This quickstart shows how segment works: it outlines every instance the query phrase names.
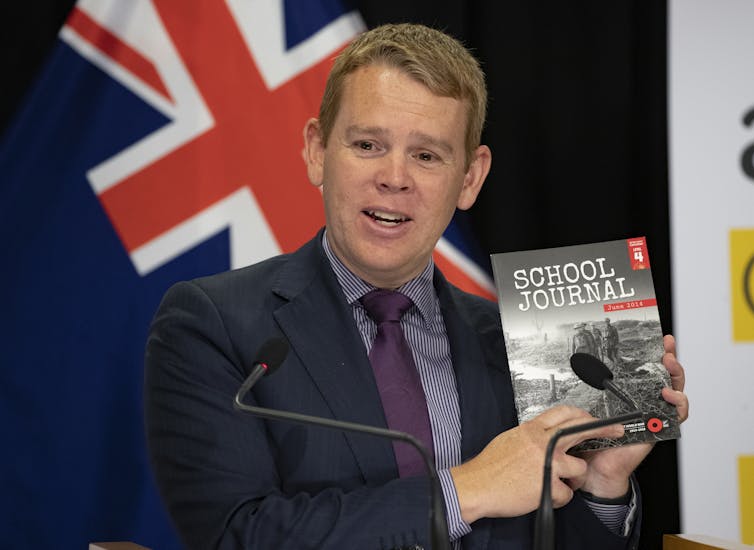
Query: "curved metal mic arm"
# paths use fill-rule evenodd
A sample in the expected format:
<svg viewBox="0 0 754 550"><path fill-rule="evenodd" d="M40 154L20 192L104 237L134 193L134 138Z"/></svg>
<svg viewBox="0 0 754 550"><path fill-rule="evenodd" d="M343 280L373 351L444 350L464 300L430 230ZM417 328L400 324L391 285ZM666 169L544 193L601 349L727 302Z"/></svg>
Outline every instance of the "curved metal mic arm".
<svg viewBox="0 0 754 550"><path fill-rule="evenodd" d="M543 474L543 485L540 504L536 517L534 530L534 550L551 550L555 549L554 538L554 514L551 493L552 459L557 441L563 436L599 428L614 424L622 424L643 418L642 412L638 410L632 412L591 422L560 429L551 437L546 450Z"/></svg>
<svg viewBox="0 0 754 550"><path fill-rule="evenodd" d="M234 399L234 408L261 418L291 422L295 423L376 436L405 442L413 446L421 454L430 477L430 496L431 502L429 518L432 550L450 550L448 535L448 528L444 510L442 505L443 497L438 475L434 463L427 450L420 441L408 433L338 420L317 417L291 412L281 411L244 404L242 400L250 386L240 388Z"/></svg>

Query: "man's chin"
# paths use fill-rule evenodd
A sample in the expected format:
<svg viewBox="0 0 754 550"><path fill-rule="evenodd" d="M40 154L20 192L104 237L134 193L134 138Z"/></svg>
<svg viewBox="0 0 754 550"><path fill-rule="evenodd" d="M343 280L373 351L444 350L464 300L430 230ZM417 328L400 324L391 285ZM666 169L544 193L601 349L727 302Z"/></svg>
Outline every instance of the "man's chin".
<svg viewBox="0 0 754 550"><path fill-rule="evenodd" d="M366 262L362 263L358 274L354 269L353 271L363 279L373 285L379 288L396 288L401 286L419 274L423 269L426 264L426 262L419 267L414 258L407 258L403 261L398 260L393 256L381 262L374 255L368 258L365 258Z"/></svg>

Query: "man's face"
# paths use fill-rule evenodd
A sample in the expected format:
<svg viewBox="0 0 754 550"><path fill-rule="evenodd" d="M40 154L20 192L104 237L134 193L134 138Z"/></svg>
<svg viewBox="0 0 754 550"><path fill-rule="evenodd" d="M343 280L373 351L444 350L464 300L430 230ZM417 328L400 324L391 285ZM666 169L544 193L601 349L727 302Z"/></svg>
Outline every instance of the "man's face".
<svg viewBox="0 0 754 550"><path fill-rule="evenodd" d="M455 99L437 96L397 69L377 65L360 68L346 78L339 111L326 147L323 145L317 120L310 120L305 129L305 155L310 181L322 188L329 242L341 261L358 276L380 288L395 288L419 274L428 262L434 247L449 222L456 208L467 209L473 204L489 169L490 153L486 146L480 146L473 155L469 169L465 170L464 136L467 121L465 103Z"/></svg>

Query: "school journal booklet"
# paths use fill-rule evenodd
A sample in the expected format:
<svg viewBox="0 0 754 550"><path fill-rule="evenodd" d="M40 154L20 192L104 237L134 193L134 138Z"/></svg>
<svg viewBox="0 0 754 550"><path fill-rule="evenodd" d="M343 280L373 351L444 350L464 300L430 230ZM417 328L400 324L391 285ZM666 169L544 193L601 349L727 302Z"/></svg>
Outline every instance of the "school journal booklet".
<svg viewBox="0 0 754 550"><path fill-rule="evenodd" d="M491 258L519 422L524 422L558 403L581 407L599 419L631 412L633 404L642 412L642 420L624 424L625 434L621 439L593 439L580 444L575 450L592 450L636 442L668 440L681 437L675 408L661 398L661 388L671 385L669 376L661 361L664 352L662 332L645 237L545 249L493 254ZM595 379L611 378L612 384L593 384Z"/></svg>

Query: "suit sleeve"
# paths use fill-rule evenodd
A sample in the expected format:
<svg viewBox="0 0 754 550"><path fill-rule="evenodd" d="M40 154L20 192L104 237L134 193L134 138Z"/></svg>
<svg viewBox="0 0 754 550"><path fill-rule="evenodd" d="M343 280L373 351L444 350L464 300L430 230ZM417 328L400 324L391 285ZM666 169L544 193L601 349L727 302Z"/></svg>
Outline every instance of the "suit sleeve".
<svg viewBox="0 0 754 550"><path fill-rule="evenodd" d="M182 539L189 548L205 549L212 548L388 548L419 543L428 546L428 480L424 477L391 480L376 488L353 483L324 487L308 491L290 491L278 470L279 451L265 422L233 409L232 401L245 376L241 354L214 303L196 283L180 283L167 292L153 322L147 343L144 398L148 447L159 490Z"/></svg>

